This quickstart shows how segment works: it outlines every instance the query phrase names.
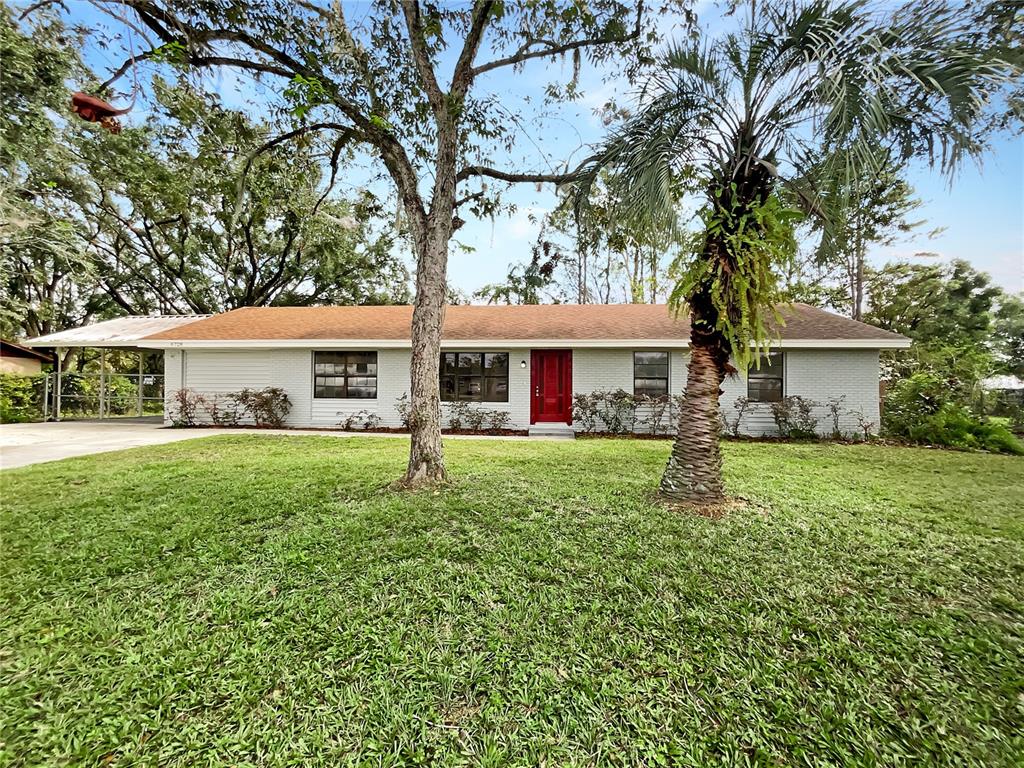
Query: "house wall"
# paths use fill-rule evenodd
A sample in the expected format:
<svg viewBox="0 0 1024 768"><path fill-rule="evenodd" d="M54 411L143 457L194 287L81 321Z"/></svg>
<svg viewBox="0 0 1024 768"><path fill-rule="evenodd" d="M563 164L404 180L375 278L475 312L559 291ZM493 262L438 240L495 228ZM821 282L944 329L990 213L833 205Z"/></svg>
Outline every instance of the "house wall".
<svg viewBox="0 0 1024 768"><path fill-rule="evenodd" d="M26 376L38 375L42 370L42 362L37 359L25 357L6 356L0 356L0 373L12 374Z"/></svg>
<svg viewBox="0 0 1024 768"><path fill-rule="evenodd" d="M844 397L841 407L840 430L845 433L860 432L858 412L877 429L879 425L879 350L861 349L794 349L785 351L783 367L783 396L802 396L821 404L813 411L818 420L818 433L829 434L833 431L832 417L824 404L832 397ZM750 405L741 422L741 432L751 435L771 435L778 432L768 403L755 403ZM747 393L745 376L729 377L723 384L723 393L720 400L724 416L730 421L736 417L735 400Z"/></svg>
<svg viewBox="0 0 1024 768"><path fill-rule="evenodd" d="M213 349L167 350L165 357L166 395L165 421L169 422L173 407L172 394L183 387L207 396L225 395L246 388L283 387L292 403L286 424L298 427L336 427L350 415L363 410L380 416L382 426L397 427L402 425L397 406L398 399L409 391L410 350L384 349L377 351L378 364L377 399L313 398L313 349L305 348L243 350ZM508 412L511 425L529 426L530 349L472 348L461 346L444 346L445 351L509 352L509 402L470 403L469 408ZM519 367L524 360L527 368ZM207 420L204 413L199 420Z"/></svg>
<svg viewBox="0 0 1024 768"><path fill-rule="evenodd" d="M284 387L293 403L286 423L292 426L336 427L350 414L363 410L378 414L384 427L402 425L396 406L398 397L408 392L410 350L378 350L378 397L374 399L317 399L312 396L312 348L239 350L215 349L167 350L164 358L169 418L174 391L184 387L205 395L223 395L245 388ZM784 395L801 395L823 404L831 397L845 395L840 428L846 433L860 430L855 411L862 411L867 420L878 426L878 350L813 350L795 349L784 352ZM574 349L573 354L573 392L622 389L633 391L633 349L616 349ZM471 408L508 411L513 428L528 428L530 420L530 350L526 348L470 348L446 344L445 351L508 351L510 358L509 403L470 403ZM768 404L752 404L742 419L741 432L754 435L773 434L776 428ZM680 349L670 351L669 391L681 394L685 389L688 354ZM745 378L739 375L724 382L721 404L727 419L735 418L734 400L747 392ZM816 408L820 433L832 432L832 423L826 408Z"/></svg>

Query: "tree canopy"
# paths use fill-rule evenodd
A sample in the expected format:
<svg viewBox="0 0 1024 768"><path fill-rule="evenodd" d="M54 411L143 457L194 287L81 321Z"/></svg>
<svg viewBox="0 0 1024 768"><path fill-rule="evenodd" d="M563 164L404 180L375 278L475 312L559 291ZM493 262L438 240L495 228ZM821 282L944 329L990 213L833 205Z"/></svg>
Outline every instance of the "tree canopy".
<svg viewBox="0 0 1024 768"><path fill-rule="evenodd" d="M9 335L44 333L115 313L209 313L240 306L269 304L372 303L407 300L408 275L402 260L403 242L378 200L364 190L345 198L330 187L346 157L331 157L331 147L316 141L290 143L253 157L241 189L239 179L252 152L266 142L271 126L223 105L220 98L187 82L152 79L145 118L116 135L67 118L67 80L88 81L94 77L78 58L84 32L68 27L52 13L36 12L28 29L20 29L6 8L0 19L5 72L4 111L0 119L0 151L2 196L0 277L4 280L3 325ZM328 180L327 157L334 162L334 176Z"/></svg>

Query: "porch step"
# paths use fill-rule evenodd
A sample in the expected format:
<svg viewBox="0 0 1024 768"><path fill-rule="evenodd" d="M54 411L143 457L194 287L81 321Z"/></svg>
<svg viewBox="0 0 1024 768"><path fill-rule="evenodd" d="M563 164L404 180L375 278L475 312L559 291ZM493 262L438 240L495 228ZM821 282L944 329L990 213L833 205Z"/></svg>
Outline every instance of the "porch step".
<svg viewBox="0 0 1024 768"><path fill-rule="evenodd" d="M535 424L530 427L528 433L530 437L542 437L556 439L575 439L575 431L570 425L553 423L551 424Z"/></svg>

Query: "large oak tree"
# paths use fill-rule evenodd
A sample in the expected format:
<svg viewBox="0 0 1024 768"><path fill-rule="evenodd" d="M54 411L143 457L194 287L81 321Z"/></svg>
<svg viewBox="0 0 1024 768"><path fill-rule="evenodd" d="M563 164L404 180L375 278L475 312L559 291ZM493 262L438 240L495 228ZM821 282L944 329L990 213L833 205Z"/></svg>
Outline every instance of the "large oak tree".
<svg viewBox="0 0 1024 768"><path fill-rule="evenodd" d="M97 0L97 4L149 42L113 74L109 83L130 72L136 63L175 61L187 68L226 67L258 77L288 103L298 122L284 137L326 132L340 150L357 144L381 165L392 182L411 235L416 264L411 373L411 451L404 481L409 487L444 480L437 368L445 306L448 246L465 210L477 215L494 211L493 190L481 182L561 182L570 177L563 171L535 173L492 165L493 149L510 149L519 137L522 116L506 106L511 84L527 65L571 61L571 75L536 92L535 101L549 104L579 95L578 69L584 61L634 74L647 61L648 49L658 36L646 1L593 0L586 2L476 0L465 4L383 0L346 9L345 3L322 0ZM661 0L660 12L676 0Z"/></svg>

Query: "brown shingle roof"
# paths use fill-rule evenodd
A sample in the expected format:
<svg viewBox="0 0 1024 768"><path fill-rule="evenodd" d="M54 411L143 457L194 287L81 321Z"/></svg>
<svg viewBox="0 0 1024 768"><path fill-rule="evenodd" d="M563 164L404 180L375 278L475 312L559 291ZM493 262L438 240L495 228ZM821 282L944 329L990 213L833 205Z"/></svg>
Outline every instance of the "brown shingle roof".
<svg viewBox="0 0 1024 768"><path fill-rule="evenodd" d="M688 341L688 325L685 318L674 318L666 305L629 304L615 305L556 305L495 306L463 305L447 307L443 332L444 341L471 340L677 340ZM194 341L397 340L409 340L412 307L394 306L284 307L241 308L148 336L146 340ZM882 344L902 341L904 337L803 304L796 304L782 311L787 320L780 333L782 340L877 340Z"/></svg>

